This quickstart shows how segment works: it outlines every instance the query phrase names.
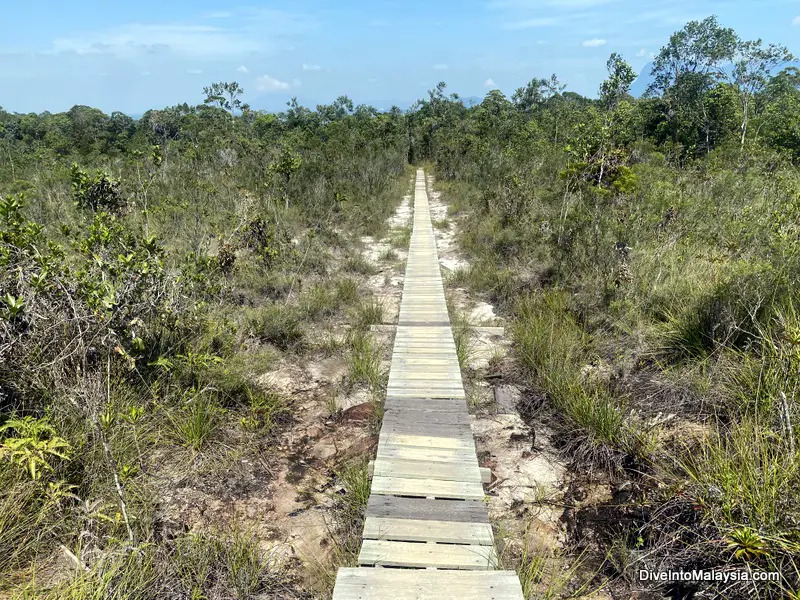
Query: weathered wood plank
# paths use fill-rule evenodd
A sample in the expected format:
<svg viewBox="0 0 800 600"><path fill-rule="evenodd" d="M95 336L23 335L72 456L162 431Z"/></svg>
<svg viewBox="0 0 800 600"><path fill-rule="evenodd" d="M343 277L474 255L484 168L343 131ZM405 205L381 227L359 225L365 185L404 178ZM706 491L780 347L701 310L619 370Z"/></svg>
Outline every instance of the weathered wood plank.
<svg viewBox="0 0 800 600"><path fill-rule="evenodd" d="M484 498L485 494L480 480L470 482L404 478L376 476L372 480L371 493L390 495L443 498L470 500L480 500Z"/></svg>
<svg viewBox="0 0 800 600"><path fill-rule="evenodd" d="M469 425L465 423L433 423L426 421L420 421L396 420L385 420L381 432L396 435L406 435L451 438L466 440L473 440L473 435Z"/></svg>
<svg viewBox="0 0 800 600"><path fill-rule="evenodd" d="M384 407L383 426L391 426L402 423L424 423L432 425L437 425L456 424L469 426L470 420L468 415L465 410L453 411L439 411L404 409L399 409L395 407Z"/></svg>
<svg viewBox="0 0 800 600"><path fill-rule="evenodd" d="M474 450L431 448L425 448L409 446L397 446L385 445L379 447L377 456L383 458L389 458L413 460L419 460L435 462L450 462L469 461L473 460L477 463L477 459Z"/></svg>
<svg viewBox="0 0 800 600"><path fill-rule="evenodd" d="M400 410L435 412L455 412L459 414L467 415L467 408L464 398L447 398L433 399L425 397L408 397L400 398L391 396L387 396L384 402L384 406L387 411L392 410Z"/></svg>
<svg viewBox="0 0 800 600"><path fill-rule="evenodd" d="M513 571L466 571L462 572L427 570L374 569L343 568L339 570L332 600L523 600L522 592L518 578Z"/></svg>
<svg viewBox="0 0 800 600"><path fill-rule="evenodd" d="M458 481L473 481L478 482L482 481L480 470L476 462L461 462L454 461L440 462L418 461L377 457L374 463L373 476L447 480Z"/></svg>
<svg viewBox="0 0 800 600"><path fill-rule="evenodd" d="M475 453L474 440L470 434L459 437L444 437L424 435L402 434L393 433L382 430L379 439L379 446L408 446L424 448L441 449L453 449L470 450Z"/></svg>
<svg viewBox="0 0 800 600"><path fill-rule="evenodd" d="M456 545L376 540L364 540L358 559L359 564L367 565L419 567L433 567L451 569L482 570L494 569L498 563L493 547L476 545Z"/></svg>
<svg viewBox="0 0 800 600"><path fill-rule="evenodd" d="M411 498L377 494L372 493L368 501L366 515L381 518L397 518L442 521L450 521L468 523L489 523L486 507L482 501L468 501L422 498Z"/></svg>
<svg viewBox="0 0 800 600"><path fill-rule="evenodd" d="M367 517L362 538L393 541L419 541L460 544L492 546L494 542L491 526L486 523L465 523L461 522L390 518Z"/></svg>

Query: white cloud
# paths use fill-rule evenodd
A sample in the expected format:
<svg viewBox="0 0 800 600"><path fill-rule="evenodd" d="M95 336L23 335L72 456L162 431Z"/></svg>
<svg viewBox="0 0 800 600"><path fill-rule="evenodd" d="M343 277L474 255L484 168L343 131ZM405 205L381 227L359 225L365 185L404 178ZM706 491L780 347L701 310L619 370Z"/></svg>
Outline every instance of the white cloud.
<svg viewBox="0 0 800 600"><path fill-rule="evenodd" d="M188 69L187 72L189 74L198 75L203 73L203 71L199 69Z"/></svg>
<svg viewBox="0 0 800 600"><path fill-rule="evenodd" d="M151 74L151 72L149 71L145 71L140 74L143 76L150 76Z"/></svg>
<svg viewBox="0 0 800 600"><path fill-rule="evenodd" d="M125 57L168 51L187 56L225 56L238 55L264 50L264 44L260 39L217 27L202 25L160 24L129 24L102 32L97 32L55 39L52 45L51 53L73 52L79 54L110 54Z"/></svg>
<svg viewBox="0 0 800 600"><path fill-rule="evenodd" d="M488 88L496 88L496 85L494 81L490 78L484 82L484 86Z"/></svg>
<svg viewBox="0 0 800 600"><path fill-rule="evenodd" d="M638 57L644 57L646 54L646 50L647 49L643 48L639 50L636 55Z"/></svg>
<svg viewBox="0 0 800 600"><path fill-rule="evenodd" d="M434 64L432 68L435 70L441 71L448 70L449 66L446 64L441 63L437 64Z"/></svg>
<svg viewBox="0 0 800 600"><path fill-rule="evenodd" d="M800 15L799 15L793 19L792 24L795 26L800 26Z"/></svg>
<svg viewBox="0 0 800 600"><path fill-rule="evenodd" d="M284 90L288 90L291 86L288 82L281 81L266 75L262 75L256 79L256 87L258 91L267 92L271 92Z"/></svg>
<svg viewBox="0 0 800 600"><path fill-rule="evenodd" d="M323 68L319 65L313 64L305 64L305 62L302 66L302 70L305 71L321 71L322 69Z"/></svg>
<svg viewBox="0 0 800 600"><path fill-rule="evenodd" d="M589 47L593 48L596 47L600 47L606 44L606 40L602 39L594 38L595 39L586 40L582 42L582 47Z"/></svg>
<svg viewBox="0 0 800 600"><path fill-rule="evenodd" d="M250 72L248 68L244 65L242 65L236 69L236 71L242 73L246 74Z"/></svg>
<svg viewBox="0 0 800 600"><path fill-rule="evenodd" d="M314 17L303 14L271 9L243 9L235 13L236 19L224 20L223 15L235 16L233 13L218 12L205 14L205 20L200 16L198 22L146 23L137 22L96 30L90 30L54 39L45 54L73 53L81 55L99 54L128 58L167 53L180 56L210 58L243 57L253 53L276 52L284 49L286 37L304 33L318 26ZM208 18L216 18L216 22L209 22Z"/></svg>

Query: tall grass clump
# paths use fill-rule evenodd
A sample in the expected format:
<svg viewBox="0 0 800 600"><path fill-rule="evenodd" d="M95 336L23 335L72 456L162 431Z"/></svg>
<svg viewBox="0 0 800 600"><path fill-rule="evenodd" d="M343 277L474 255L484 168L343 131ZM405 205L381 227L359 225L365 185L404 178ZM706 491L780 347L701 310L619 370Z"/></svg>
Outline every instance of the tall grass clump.
<svg viewBox="0 0 800 600"><path fill-rule="evenodd" d="M347 350L347 363L349 380L351 384L365 384L373 390L379 389L382 383L381 362L381 350L375 341L374 336L363 330L353 329L348 335L346 344Z"/></svg>
<svg viewBox="0 0 800 600"><path fill-rule="evenodd" d="M180 444L196 452L205 446L219 429L222 421L222 408L210 397L202 392L189 395L182 407L173 413L170 418L174 435Z"/></svg>
<svg viewBox="0 0 800 600"><path fill-rule="evenodd" d="M354 308L352 321L354 327L363 329L367 328L371 325L377 325L383 323L384 311L383 304L377 299L371 298L366 300L363 300Z"/></svg>
<svg viewBox="0 0 800 600"><path fill-rule="evenodd" d="M287 305L274 305L252 310L247 317L247 325L249 333L263 342L272 344L282 350L291 350L298 349L303 345L305 335L301 315L294 306Z"/></svg>
<svg viewBox="0 0 800 600"><path fill-rule="evenodd" d="M546 393L553 406L572 429L572 437L577 446L590 457L601 458L608 466L620 458L619 453L639 453L640 449L637 437L626 422L622 408L615 400L606 386L600 382L586 381L582 367L593 360L587 349L590 343L587 336L569 313L565 294L556 290L522 297L516 304L516 319L512 327L518 359L528 378Z"/></svg>

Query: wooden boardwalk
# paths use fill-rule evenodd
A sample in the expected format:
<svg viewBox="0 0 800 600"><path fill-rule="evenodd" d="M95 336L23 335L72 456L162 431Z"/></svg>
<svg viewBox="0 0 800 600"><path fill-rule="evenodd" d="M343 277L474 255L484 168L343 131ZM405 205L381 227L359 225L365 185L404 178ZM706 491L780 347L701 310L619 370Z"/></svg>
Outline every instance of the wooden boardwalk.
<svg viewBox="0 0 800 600"><path fill-rule="evenodd" d="M426 192L424 173L420 168L416 176L413 227L398 325L396 332L383 421L374 468L358 568L340 568L333 595L334 600L443 600L453 598L468 600L523 600L521 588L515 572L496 570L497 560L468 413L444 292Z"/></svg>

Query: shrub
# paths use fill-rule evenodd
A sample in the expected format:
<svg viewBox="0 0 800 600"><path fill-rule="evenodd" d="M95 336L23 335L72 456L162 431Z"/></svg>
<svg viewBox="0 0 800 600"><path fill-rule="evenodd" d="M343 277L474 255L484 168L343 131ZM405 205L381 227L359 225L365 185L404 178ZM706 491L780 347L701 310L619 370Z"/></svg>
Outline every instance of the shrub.
<svg viewBox="0 0 800 600"><path fill-rule="evenodd" d="M247 318L247 326L249 333L264 342L272 344L282 350L299 349L304 341L304 332L301 322L301 318L296 309L290 306L271 305L251 311Z"/></svg>

